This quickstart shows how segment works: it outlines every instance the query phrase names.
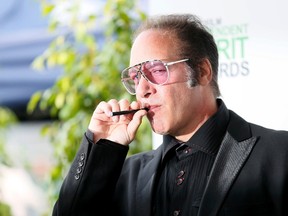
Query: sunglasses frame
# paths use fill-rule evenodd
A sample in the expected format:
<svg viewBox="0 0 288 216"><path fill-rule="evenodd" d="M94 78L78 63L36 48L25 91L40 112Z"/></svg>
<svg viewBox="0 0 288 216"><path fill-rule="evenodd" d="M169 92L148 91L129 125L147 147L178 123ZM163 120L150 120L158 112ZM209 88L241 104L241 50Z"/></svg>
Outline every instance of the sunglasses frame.
<svg viewBox="0 0 288 216"><path fill-rule="evenodd" d="M132 68L134 68L139 66L139 68L137 71L138 74L137 75L140 73L143 78L148 82L151 84L160 86L166 84L168 81L170 77L170 74L168 66L170 66L178 63L185 62L191 60L188 58L184 58L186 59L176 60L178 61L166 62L166 63L161 60L150 60L139 63L133 66L128 67L124 69L121 73L121 81L127 91L132 95L136 95L136 89L135 87L135 92L133 92L130 90L132 89L127 86L127 81L129 80L133 80L130 78L123 78L123 74L130 70ZM144 72L142 70L142 66L147 63L150 62L154 62L157 61L162 62L166 69L168 74L167 79L165 82L160 84L154 83L148 79Z"/></svg>

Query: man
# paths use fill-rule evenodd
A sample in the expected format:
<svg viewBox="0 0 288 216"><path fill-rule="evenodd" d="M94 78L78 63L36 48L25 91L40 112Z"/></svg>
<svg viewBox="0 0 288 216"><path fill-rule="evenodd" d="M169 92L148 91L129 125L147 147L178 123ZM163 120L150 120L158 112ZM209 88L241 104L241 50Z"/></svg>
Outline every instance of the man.
<svg viewBox="0 0 288 216"><path fill-rule="evenodd" d="M87 133L61 189L59 199L55 205L53 215L84 215L121 215L125 216L174 215L210 216L215 215L262 215L288 215L288 132L271 130L247 122L233 112L228 110L222 100L218 98L220 94L217 82L218 55L216 46L213 38L196 17L188 15L170 15L151 18L138 29L131 51L130 67L124 70L121 75L123 84L131 94L136 94L136 101L131 103L126 100L101 102L94 111ZM153 131L163 135L163 144L156 150L135 155L126 159L128 145L132 142L144 115L149 119ZM115 115L116 111L139 109L131 114Z"/></svg>

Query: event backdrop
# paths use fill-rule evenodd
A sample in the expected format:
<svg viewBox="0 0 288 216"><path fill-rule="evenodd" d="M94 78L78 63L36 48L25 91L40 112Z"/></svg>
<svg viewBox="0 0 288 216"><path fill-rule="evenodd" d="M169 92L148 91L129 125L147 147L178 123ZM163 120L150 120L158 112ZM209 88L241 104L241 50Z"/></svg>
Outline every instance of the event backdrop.
<svg viewBox="0 0 288 216"><path fill-rule="evenodd" d="M191 13L195 14L209 27L215 38L218 47L220 60L219 69L219 81L222 97L228 107L240 115L248 121L265 126L270 128L288 130L288 13L286 13L288 6L288 2L284 0L265 1L257 0L250 1L246 0L165 0L150 0L148 4L148 11L149 15L167 14L174 13ZM154 137L159 145L159 138Z"/></svg>

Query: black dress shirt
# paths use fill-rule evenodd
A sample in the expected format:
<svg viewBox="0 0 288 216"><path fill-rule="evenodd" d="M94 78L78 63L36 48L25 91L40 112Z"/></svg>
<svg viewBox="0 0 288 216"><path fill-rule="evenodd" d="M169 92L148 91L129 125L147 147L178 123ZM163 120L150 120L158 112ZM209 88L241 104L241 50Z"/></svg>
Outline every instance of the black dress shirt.
<svg viewBox="0 0 288 216"><path fill-rule="evenodd" d="M229 114L227 109L222 101L218 99L218 111L210 118L202 126L186 143L179 143L177 140L170 136L164 136L164 149L161 166L158 178L158 182L155 189L155 198L153 202L154 206L153 210L155 216L173 216L184 215L195 216L198 214L198 210L208 178L221 142L225 134L229 119Z"/></svg>

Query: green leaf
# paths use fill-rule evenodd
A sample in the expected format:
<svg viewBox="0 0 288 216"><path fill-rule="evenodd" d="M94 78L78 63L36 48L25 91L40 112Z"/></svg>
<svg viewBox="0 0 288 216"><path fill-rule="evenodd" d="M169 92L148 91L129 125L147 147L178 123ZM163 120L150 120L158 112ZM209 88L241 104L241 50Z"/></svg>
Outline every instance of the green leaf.
<svg viewBox="0 0 288 216"><path fill-rule="evenodd" d="M42 7L42 14L45 16L49 15L54 9L55 7L55 5L51 4L47 3L49 4L43 4Z"/></svg>
<svg viewBox="0 0 288 216"><path fill-rule="evenodd" d="M27 107L27 112L31 114L35 109L38 104L39 100L40 101L42 94L42 93L38 91L39 92L34 93L30 99L28 104Z"/></svg>
<svg viewBox="0 0 288 216"><path fill-rule="evenodd" d="M39 57L36 57L32 63L32 68L36 70L43 70L44 68L44 58L41 56L37 56Z"/></svg>
<svg viewBox="0 0 288 216"><path fill-rule="evenodd" d="M64 93L60 93L56 95L55 103L55 107L59 109L61 109L63 106L65 102L65 94Z"/></svg>

